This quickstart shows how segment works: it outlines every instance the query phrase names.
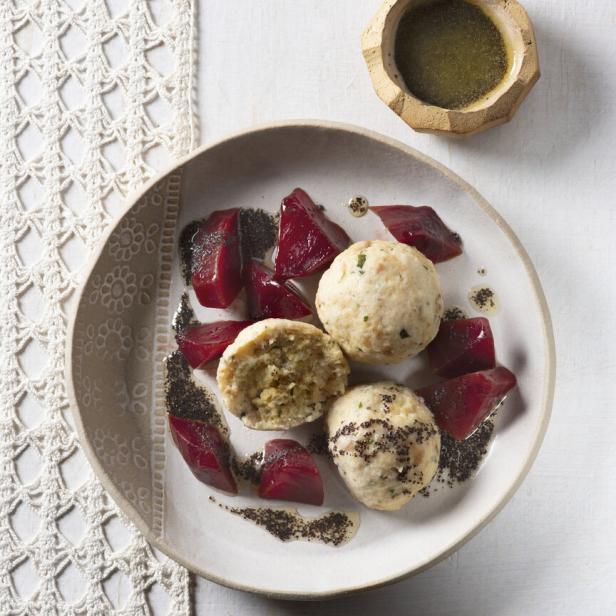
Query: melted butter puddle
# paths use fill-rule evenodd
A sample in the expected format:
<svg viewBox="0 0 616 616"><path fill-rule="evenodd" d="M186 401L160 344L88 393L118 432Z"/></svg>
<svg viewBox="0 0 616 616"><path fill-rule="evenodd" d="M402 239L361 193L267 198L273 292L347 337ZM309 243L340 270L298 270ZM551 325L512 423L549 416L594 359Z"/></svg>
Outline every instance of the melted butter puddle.
<svg viewBox="0 0 616 616"><path fill-rule="evenodd" d="M295 508L270 508L232 507L219 502L212 495L208 499L222 509L254 523L279 539L284 542L302 540L321 543L338 547L354 537L359 527L359 514L355 512L344 512L332 511L317 517L303 517Z"/></svg>
<svg viewBox="0 0 616 616"><path fill-rule="evenodd" d="M368 199L362 196L354 196L347 202L346 206L351 215L355 217L362 217L368 212L369 208L369 204Z"/></svg>
<svg viewBox="0 0 616 616"><path fill-rule="evenodd" d="M176 350L165 358L165 402L167 414L182 418L197 420L211 424L218 429L223 437L228 438L229 431L224 418L220 410L214 393L204 386L196 383L193 379L190 367L181 352Z"/></svg>
<svg viewBox="0 0 616 616"><path fill-rule="evenodd" d="M469 293L468 298L472 306L478 311L483 313L492 315L497 313L500 307L500 302L495 292L490 288L482 284L471 289Z"/></svg>

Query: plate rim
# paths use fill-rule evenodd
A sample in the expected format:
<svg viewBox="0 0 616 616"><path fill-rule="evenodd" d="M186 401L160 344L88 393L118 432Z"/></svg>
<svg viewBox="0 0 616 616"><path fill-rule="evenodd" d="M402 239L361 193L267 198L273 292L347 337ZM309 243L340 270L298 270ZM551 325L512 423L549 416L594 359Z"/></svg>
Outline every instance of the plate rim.
<svg viewBox="0 0 616 616"><path fill-rule="evenodd" d="M538 275L528 253L508 223L476 189L446 166L403 142L370 129L343 122L303 119L268 123L233 132L219 139L204 144L172 163L137 190L127 195L124 207L99 239L99 243L84 267L83 279L76 290L74 303L68 316L65 355L65 376L68 402L78 439L84 454L98 479L122 512L144 536L148 542L167 556L193 573L226 587L278 599L293 600L317 600L344 596L389 585L427 570L453 554L489 524L511 499L526 478L541 448L551 416L555 389L556 367L555 343L552 321L544 292ZM208 150L255 133L294 128L322 129L352 133L395 148L436 169L456 184L476 202L508 238L523 264L530 281L533 293L541 312L546 356L545 360L546 380L543 390L541 420L533 437L532 446L517 477L505 494L470 530L437 555L429 558L419 565L401 573L360 585L325 591L282 591L245 585L223 578L204 569L187 559L161 537L157 537L142 519L136 509L116 487L111 478L101 464L86 434L75 392L72 365L76 318L87 283L112 234L139 199L164 178Z"/></svg>

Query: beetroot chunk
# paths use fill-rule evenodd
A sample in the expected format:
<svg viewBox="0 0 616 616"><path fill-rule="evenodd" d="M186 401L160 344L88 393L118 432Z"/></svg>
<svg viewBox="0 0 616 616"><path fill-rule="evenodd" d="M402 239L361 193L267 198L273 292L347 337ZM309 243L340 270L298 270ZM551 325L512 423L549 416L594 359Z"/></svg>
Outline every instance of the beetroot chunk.
<svg viewBox="0 0 616 616"><path fill-rule="evenodd" d="M297 187L292 193L283 199L280 214L275 272L276 278L281 279L307 276L323 270L328 267L335 257L348 246L350 239L342 228L327 218L323 211L319 209L305 191Z"/></svg>
<svg viewBox="0 0 616 616"><path fill-rule="evenodd" d="M265 499L285 500L317 505L322 505L324 497L323 485L319 471L310 453L299 443L290 439L274 439L265 444L259 491L259 496Z"/></svg>
<svg viewBox="0 0 616 616"><path fill-rule="evenodd" d="M179 333L176 337L179 349L192 368L196 368L209 361L220 358L225 349L234 341L240 331L255 321L222 321L190 326Z"/></svg>
<svg viewBox="0 0 616 616"><path fill-rule="evenodd" d="M239 209L233 209L213 212L202 225L193 238L192 279L192 284L199 301L203 306L215 308L227 308L237 296L242 286L240 241L239 236Z"/></svg>
<svg viewBox="0 0 616 616"><path fill-rule="evenodd" d="M277 318L296 319L311 315L312 311L300 294L289 283L279 282L274 279L272 272L256 260L251 260L245 268L245 280L249 311L250 317L254 319Z"/></svg>
<svg viewBox="0 0 616 616"><path fill-rule="evenodd" d="M516 385L516 376L504 367L497 367L492 369L468 374L417 390L416 394L423 398L426 405L432 412L439 427L450 434L455 440L464 440L473 433L476 429L495 409L502 401L507 393Z"/></svg>
<svg viewBox="0 0 616 616"><path fill-rule="evenodd" d="M450 378L473 372L495 368L495 352L494 341L489 322L486 318L478 317L479 318L461 319L442 322L436 337L430 344L427 349L430 365L433 371L440 376Z"/></svg>
<svg viewBox="0 0 616 616"><path fill-rule="evenodd" d="M215 426L200 421L169 415L168 419L172 437L179 451L195 477L204 483L218 489L234 494L238 492L237 485L231 470L231 455L229 445Z"/></svg>
<svg viewBox="0 0 616 616"><path fill-rule="evenodd" d="M462 250L459 237L446 226L436 212L430 206L419 206L396 205L392 206L377 206L370 208L376 213L393 236L400 242L414 247L435 263L445 261L461 254Z"/></svg>

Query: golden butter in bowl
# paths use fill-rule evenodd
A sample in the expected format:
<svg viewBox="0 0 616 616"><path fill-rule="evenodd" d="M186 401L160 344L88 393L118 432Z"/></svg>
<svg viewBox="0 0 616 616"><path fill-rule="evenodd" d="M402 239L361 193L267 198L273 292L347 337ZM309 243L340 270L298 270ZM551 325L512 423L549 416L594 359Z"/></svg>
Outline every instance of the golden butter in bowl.
<svg viewBox="0 0 616 616"><path fill-rule="evenodd" d="M514 0L387 0L362 34L362 48L376 92L380 98L406 122L417 131L450 134L471 134L508 121L539 77L539 64L533 28L523 7Z"/></svg>

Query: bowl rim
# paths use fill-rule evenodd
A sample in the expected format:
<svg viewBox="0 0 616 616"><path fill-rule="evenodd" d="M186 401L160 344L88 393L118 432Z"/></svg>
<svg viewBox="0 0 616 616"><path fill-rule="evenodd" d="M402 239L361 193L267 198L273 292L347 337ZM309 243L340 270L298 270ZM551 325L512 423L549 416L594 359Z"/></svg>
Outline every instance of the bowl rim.
<svg viewBox="0 0 616 616"><path fill-rule="evenodd" d="M260 125L238 131L195 149L152 178L138 190L127 196L125 207L101 237L97 247L88 260L83 279L76 291L75 301L68 316L65 356L65 373L68 403L82 450L98 479L120 509L154 547L193 573L226 587L284 600L316 600L338 597L388 585L429 569L454 553L492 521L517 491L530 470L543 441L551 415L554 394L556 368L555 345L551 316L539 278L527 252L509 225L493 207L472 186L439 162L396 139L391 138L372 130L346 123L316 120L288 120ZM168 175L203 153L218 146L256 133L297 128L307 128L355 134L397 149L437 169L471 196L508 238L522 262L529 277L534 294L542 315L544 330L546 380L544 385L540 423L533 437L532 446L516 479L499 502L479 520L473 528L455 541L435 557L428 558L420 565L402 573L376 580L365 585L339 588L335 590L310 592L282 591L243 585L216 575L192 563L161 537L156 536L142 518L138 511L118 489L99 461L92 444L87 437L76 397L73 376L73 353L76 317L89 279L111 235L134 206L147 192Z"/></svg>

